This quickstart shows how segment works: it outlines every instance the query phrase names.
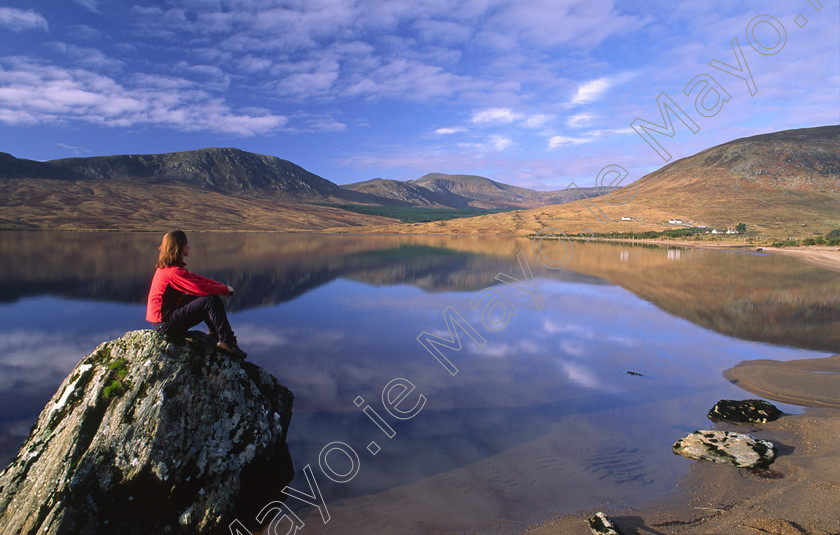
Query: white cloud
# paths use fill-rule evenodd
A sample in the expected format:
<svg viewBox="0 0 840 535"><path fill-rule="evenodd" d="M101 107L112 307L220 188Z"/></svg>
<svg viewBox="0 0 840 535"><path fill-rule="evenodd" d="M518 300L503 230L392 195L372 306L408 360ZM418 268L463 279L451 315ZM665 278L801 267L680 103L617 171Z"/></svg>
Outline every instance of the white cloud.
<svg viewBox="0 0 840 535"><path fill-rule="evenodd" d="M571 128L578 128L590 125L596 117L590 113L580 113L575 115L574 115L567 120L567 126Z"/></svg>
<svg viewBox="0 0 840 535"><path fill-rule="evenodd" d="M472 117L471 122L478 124L509 124L522 118L521 114L515 112L509 108L490 108L475 113Z"/></svg>
<svg viewBox="0 0 840 535"><path fill-rule="evenodd" d="M442 135L450 135L460 133L464 131L464 129L462 128L440 128L436 130L435 129L435 134Z"/></svg>
<svg viewBox="0 0 840 535"><path fill-rule="evenodd" d="M237 326L237 331L241 340L248 340L249 346L255 349L258 348L262 350L277 348L285 346L289 344L289 338L284 334L274 329L270 329L256 325L246 323Z"/></svg>
<svg viewBox="0 0 840 535"><path fill-rule="evenodd" d="M520 45L524 43L545 47L555 47L561 45L580 47L593 46L609 36L625 32L630 29L639 27L640 23L637 17L617 13L612 0L522 0L505 2L500 7L493 6L494 13L489 26L498 32L514 38Z"/></svg>
<svg viewBox="0 0 840 535"><path fill-rule="evenodd" d="M333 59L325 57L320 59L278 66L273 72L277 77L277 81L272 88L273 93L295 98L309 97L331 93L339 77L340 64Z"/></svg>
<svg viewBox="0 0 840 535"><path fill-rule="evenodd" d="M604 385L600 378L589 368L585 366L568 362L561 362L560 365L567 376L570 382L583 387L592 389L601 390Z"/></svg>
<svg viewBox="0 0 840 535"><path fill-rule="evenodd" d="M91 150L77 146L65 143L57 143L56 145L72 153L77 154L86 154L91 152Z"/></svg>
<svg viewBox="0 0 840 535"><path fill-rule="evenodd" d="M507 150L514 146L514 142L510 137L501 135L493 135L490 139L490 145L494 150L499 152Z"/></svg>
<svg viewBox="0 0 840 535"><path fill-rule="evenodd" d="M19 9L3 7L0 7L0 27L4 27L14 32L19 32L32 29L49 30L48 23L44 17L32 10L28 10L24 11Z"/></svg>
<svg viewBox="0 0 840 535"><path fill-rule="evenodd" d="M450 73L440 67L408 59L395 58L387 60L377 67L368 71L352 81L342 94L347 97L358 97L374 99L385 98L397 98L413 101L426 101L449 97L473 85L470 78Z"/></svg>
<svg viewBox="0 0 840 535"><path fill-rule="evenodd" d="M239 65L242 70L249 73L255 73L263 71L266 71L271 68L273 64L273 60L263 57L255 56L249 54L242 58L240 58Z"/></svg>
<svg viewBox="0 0 840 535"><path fill-rule="evenodd" d="M610 77L604 77L580 84L570 102L571 105L576 106L592 103L600 99L614 83Z"/></svg>
<svg viewBox="0 0 840 535"><path fill-rule="evenodd" d="M556 148L565 145L575 145L587 143L591 142L596 140L596 137L577 137L561 136L552 136L549 140L548 144L550 148Z"/></svg>
<svg viewBox="0 0 840 535"><path fill-rule="evenodd" d="M83 47L63 42L51 42L46 46L64 54L76 64L94 69L105 70L114 70L122 68L125 63L107 56L100 50L88 47Z"/></svg>
<svg viewBox="0 0 840 535"><path fill-rule="evenodd" d="M144 75L133 78L144 83L136 87L129 88L106 76L82 69L68 69L56 66L35 64L24 60L8 61L10 68L5 68L0 61L0 121L10 124L27 124L74 121L122 127L150 125L165 126L184 131L207 131L249 136L278 130L286 124L287 117L266 113L256 114L236 113L220 98L214 97L197 84L185 79Z"/></svg>
<svg viewBox="0 0 840 535"><path fill-rule="evenodd" d="M524 125L529 128L540 128L553 119L552 115L540 114L534 114L536 115L531 115L525 118Z"/></svg>
<svg viewBox="0 0 840 535"><path fill-rule="evenodd" d="M414 28L417 29L420 39L426 42L447 45L459 45L468 41L473 36L473 29L467 24L457 21L430 20L424 19L414 23Z"/></svg>
<svg viewBox="0 0 840 535"><path fill-rule="evenodd" d="M75 0L73 1L89 11L94 13L98 13L98 0Z"/></svg>
<svg viewBox="0 0 840 535"><path fill-rule="evenodd" d="M484 142L466 143L459 143L458 147L470 153L474 158L482 158L491 153L497 153L506 151L517 145L509 136L501 135L491 135Z"/></svg>
<svg viewBox="0 0 840 535"><path fill-rule="evenodd" d="M328 115L310 114L297 114L290 119L289 124L284 127L284 131L295 132L341 132L347 130L347 124L343 123Z"/></svg>
<svg viewBox="0 0 840 535"><path fill-rule="evenodd" d="M142 33L190 55L203 49L215 51L218 64L228 72L272 77L261 81L258 88L280 98L385 99L421 102L462 97L472 102L510 102L522 95L522 79L533 80L531 70L540 72L539 84L551 84L557 70L542 65L544 56L518 53L522 50L548 51L559 45L582 49L632 26L636 18L615 11L612 0L482 0L455 5L441 0L425 0L413 3L331 0L283 3L266 0L227 0L224 4L194 0L170 0L168 9L132 8ZM526 119L484 116L485 121L524 120L524 128L541 128L551 117L539 113ZM506 69L497 51L500 42L518 58Z"/></svg>

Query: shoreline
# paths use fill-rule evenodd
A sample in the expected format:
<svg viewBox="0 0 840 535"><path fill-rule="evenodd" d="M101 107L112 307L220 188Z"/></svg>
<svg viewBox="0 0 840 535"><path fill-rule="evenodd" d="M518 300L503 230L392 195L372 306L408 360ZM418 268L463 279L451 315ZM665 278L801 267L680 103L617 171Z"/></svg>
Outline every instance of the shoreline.
<svg viewBox="0 0 840 535"><path fill-rule="evenodd" d="M840 247L835 246L815 245L811 246L777 247L766 245L730 243L724 242L697 242L682 240L660 240L656 239L642 240L601 238L592 238L586 241L594 241L610 243L644 244L651 245L685 247L726 250L731 249L742 249L771 254L779 254L792 257L809 264L826 269L840 272Z"/></svg>
<svg viewBox="0 0 840 535"><path fill-rule="evenodd" d="M780 535L835 535L840 533L840 454L836 447L836 440L840 433L840 409L809 409L801 415L786 415L774 422L750 426L727 424L713 426L717 429L747 433L754 437L773 441L778 447L777 459L770 467L770 477L762 477L735 467L693 460L688 472L679 479L673 492L641 508L613 510L608 506L600 509L611 517L623 534L730 535L769 533ZM522 535L587 535L591 533L585 520L599 510L593 509L561 516L526 530Z"/></svg>
<svg viewBox="0 0 840 535"><path fill-rule="evenodd" d="M795 398L798 405L808 407L802 414L786 414L777 420L762 424L709 423L707 428L746 433L756 438L773 441L777 449L776 460L763 475L731 466L693 460L687 473L680 478L672 492L653 500L643 508L611 509L607 505L600 510L609 515L623 534L732 535L767 533L782 535L837 535L840 531L840 451L836 444L840 433L840 354L825 358L782 362L765 360L745 361L726 371L724 376L745 389L743 400L754 396L748 391L759 383L766 399L787 402ZM598 510L594 509L561 516L528 529L522 535L590 534L586 519ZM816 377L829 382L828 397L822 392L811 392ZM799 374L789 373L795 368Z"/></svg>

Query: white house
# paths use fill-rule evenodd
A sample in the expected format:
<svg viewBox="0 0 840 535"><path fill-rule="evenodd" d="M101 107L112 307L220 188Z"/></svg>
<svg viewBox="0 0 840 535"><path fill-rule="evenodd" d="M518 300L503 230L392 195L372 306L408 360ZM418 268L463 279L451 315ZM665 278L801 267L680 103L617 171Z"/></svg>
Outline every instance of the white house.
<svg viewBox="0 0 840 535"><path fill-rule="evenodd" d="M683 220L681 219L675 218L671 218L673 219L669 219L669 224L683 225Z"/></svg>

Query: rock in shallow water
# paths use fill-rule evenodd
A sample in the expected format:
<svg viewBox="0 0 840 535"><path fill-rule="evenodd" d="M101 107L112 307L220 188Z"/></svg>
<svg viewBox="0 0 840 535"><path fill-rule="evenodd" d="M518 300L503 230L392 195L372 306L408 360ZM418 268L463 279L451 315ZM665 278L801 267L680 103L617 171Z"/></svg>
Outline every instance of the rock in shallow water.
<svg viewBox="0 0 840 535"><path fill-rule="evenodd" d="M227 524L238 509L237 504L262 503L267 488L281 488L292 479L293 469L285 441L293 402L293 394L265 371L250 363L233 360L217 350L209 336L191 331L186 338L172 339L149 330L126 333L122 338L104 343L77 365L44 409L16 458L0 475L0 533L49 534L211 532ZM257 496L244 496L246 490Z"/></svg>
<svg viewBox="0 0 840 535"><path fill-rule="evenodd" d="M707 460L719 463L731 464L738 467L757 469L763 469L770 465L775 459L775 445L771 442L757 439L745 434L711 430L699 430L677 441L673 447L674 453L690 459L701 460Z"/></svg>
<svg viewBox="0 0 840 535"><path fill-rule="evenodd" d="M727 421L737 423L764 423L778 419L783 413L776 407L767 401L754 399L740 401L734 400L719 400L706 416L713 421Z"/></svg>

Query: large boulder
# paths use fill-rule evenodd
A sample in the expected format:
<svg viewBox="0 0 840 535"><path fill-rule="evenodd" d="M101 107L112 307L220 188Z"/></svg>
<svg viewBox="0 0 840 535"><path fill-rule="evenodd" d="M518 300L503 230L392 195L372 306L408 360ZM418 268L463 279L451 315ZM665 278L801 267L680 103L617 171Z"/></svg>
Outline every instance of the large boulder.
<svg viewBox="0 0 840 535"><path fill-rule="evenodd" d="M726 421L736 423L766 423L780 418L783 414L777 407L767 401L755 399L750 399L746 400L719 400L706 416L713 421Z"/></svg>
<svg viewBox="0 0 840 535"><path fill-rule="evenodd" d="M679 440L673 446L674 453L690 459L712 461L718 463L731 464L738 467L757 469L767 468L775 459L775 447L772 442L756 439L746 434L712 430L698 430Z"/></svg>
<svg viewBox="0 0 840 535"><path fill-rule="evenodd" d="M250 502L261 504L270 489L282 488L294 475L285 441L293 403L292 393L264 370L250 363L234 360L216 349L209 336L194 331L177 340L146 330L126 333L122 338L104 343L77 365L44 409L16 458L0 475L0 534L207 533L221 530Z"/></svg>

